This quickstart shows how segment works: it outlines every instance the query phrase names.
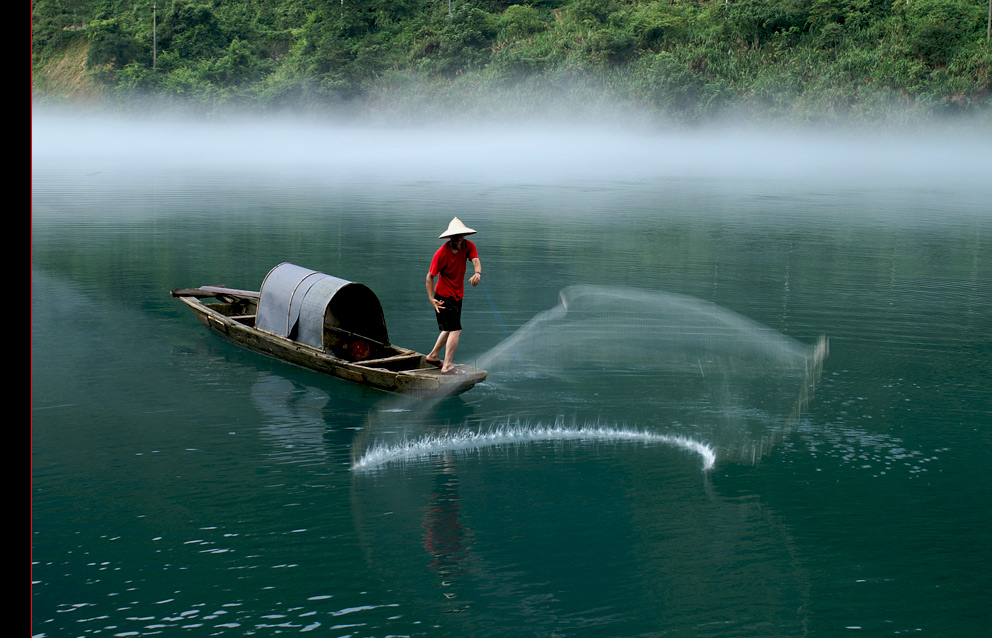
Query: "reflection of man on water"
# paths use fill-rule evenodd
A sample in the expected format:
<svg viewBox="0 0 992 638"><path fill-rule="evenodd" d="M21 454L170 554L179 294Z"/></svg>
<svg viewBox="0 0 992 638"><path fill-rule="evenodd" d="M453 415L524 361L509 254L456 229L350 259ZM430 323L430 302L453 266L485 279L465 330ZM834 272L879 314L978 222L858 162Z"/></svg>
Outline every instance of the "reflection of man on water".
<svg viewBox="0 0 992 638"><path fill-rule="evenodd" d="M445 455L440 470L435 476L435 488L432 492L430 505L425 513L424 522L424 547L432 559L428 566L437 573L443 586L450 586L454 584L451 578L461 575L464 571L464 563L467 559L466 531L459 520L461 511L457 477L449 455ZM456 597L455 591L442 592L445 598L452 599Z"/></svg>
<svg viewBox="0 0 992 638"><path fill-rule="evenodd" d="M441 372L447 374L460 373L453 365L453 357L459 343L462 329L460 320L466 268L466 261L471 261L475 271L469 281L474 287L481 281L481 264L475 244L464 237L478 232L467 227L456 217L451 220L447 229L439 238L450 238L434 254L426 280L426 287L430 301L435 310L440 334L433 349L426 357L427 362L441 367ZM443 363L438 357L443 347L445 351ZM434 278L438 279L436 288Z"/></svg>

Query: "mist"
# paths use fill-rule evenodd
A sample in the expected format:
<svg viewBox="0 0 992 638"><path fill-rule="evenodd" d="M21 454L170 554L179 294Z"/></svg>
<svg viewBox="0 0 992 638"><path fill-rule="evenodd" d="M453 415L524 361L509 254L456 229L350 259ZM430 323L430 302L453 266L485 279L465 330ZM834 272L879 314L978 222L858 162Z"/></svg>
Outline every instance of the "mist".
<svg viewBox="0 0 992 638"><path fill-rule="evenodd" d="M719 125L687 131L663 130L635 120L628 124L536 120L532 123L438 122L413 126L382 126L285 117L233 117L220 120L147 116L73 115L36 109L32 119L32 169L127 174L154 171L258 173L289 177L317 177L328 182L375 181L387 182L431 181L491 184L541 184L700 179L725 181L770 180L846 186L886 179L914 185L986 182L991 154L987 127L938 126L926 133L903 134L837 129L765 129Z"/></svg>

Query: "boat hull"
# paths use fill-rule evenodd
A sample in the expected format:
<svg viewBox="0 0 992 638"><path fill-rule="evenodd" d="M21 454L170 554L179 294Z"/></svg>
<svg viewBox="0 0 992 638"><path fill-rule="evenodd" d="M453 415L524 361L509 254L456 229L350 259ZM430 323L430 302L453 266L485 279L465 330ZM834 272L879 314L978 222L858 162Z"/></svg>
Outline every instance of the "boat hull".
<svg viewBox="0 0 992 638"><path fill-rule="evenodd" d="M230 316L221 311L227 304L207 304L193 296L178 296L191 309L200 322L216 335L246 349L321 373L388 392L424 398L450 396L467 391L487 378L486 371L467 366L458 366L458 374L442 374L438 368L427 363L423 355L414 351L397 348L397 355L369 362L353 362L342 359L316 348L253 327L254 316Z"/></svg>

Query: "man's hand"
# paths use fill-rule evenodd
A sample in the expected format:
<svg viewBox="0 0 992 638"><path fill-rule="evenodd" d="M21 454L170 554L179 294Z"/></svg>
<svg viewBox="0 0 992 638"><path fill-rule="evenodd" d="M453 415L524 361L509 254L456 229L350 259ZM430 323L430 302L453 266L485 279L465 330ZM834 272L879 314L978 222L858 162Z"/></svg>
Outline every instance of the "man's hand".
<svg viewBox="0 0 992 638"><path fill-rule="evenodd" d="M429 299L434 307L436 313L439 313L443 306L444 305L442 300L433 297Z"/></svg>
<svg viewBox="0 0 992 638"><path fill-rule="evenodd" d="M478 284L481 280L481 275L480 273L476 273L470 278L470 282L473 287L477 286Z"/></svg>

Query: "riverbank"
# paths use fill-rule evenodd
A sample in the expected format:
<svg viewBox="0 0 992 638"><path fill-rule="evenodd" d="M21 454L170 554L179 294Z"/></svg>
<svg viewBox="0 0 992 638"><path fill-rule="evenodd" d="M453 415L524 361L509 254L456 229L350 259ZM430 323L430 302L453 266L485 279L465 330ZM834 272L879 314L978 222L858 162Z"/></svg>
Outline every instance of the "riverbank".
<svg viewBox="0 0 992 638"><path fill-rule="evenodd" d="M450 6L418 1L332 6L300 0L276 1L248 12L244 7L178 2L153 16L146 10L123 12L102 0L84 1L70 14L55 2L33 4L33 88L38 104L97 104L119 110L159 107L214 113L236 110L309 113L330 111L345 117L385 117L402 120L462 116L512 118L555 113L594 117L602 111L636 113L661 121L688 125L722 119L775 119L799 123L864 122L924 123L935 118L992 114L992 47L987 37L985 0L919 0L910 4L858 0L703 2L642 2L611 0L545 0L522 4L479 0Z"/></svg>

